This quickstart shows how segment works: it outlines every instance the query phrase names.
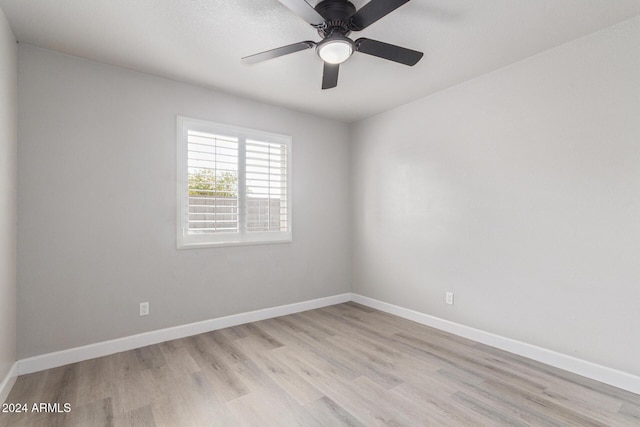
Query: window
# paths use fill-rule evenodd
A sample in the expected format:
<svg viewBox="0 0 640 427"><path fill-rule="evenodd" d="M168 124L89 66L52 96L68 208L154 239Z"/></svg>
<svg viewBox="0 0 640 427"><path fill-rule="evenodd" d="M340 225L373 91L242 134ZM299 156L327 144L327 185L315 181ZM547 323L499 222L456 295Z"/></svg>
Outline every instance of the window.
<svg viewBox="0 0 640 427"><path fill-rule="evenodd" d="M177 247L182 248L291 241L291 206L290 199L291 137L287 136L209 122L178 116L177 122L178 138L178 174L177 178L178 208Z"/></svg>

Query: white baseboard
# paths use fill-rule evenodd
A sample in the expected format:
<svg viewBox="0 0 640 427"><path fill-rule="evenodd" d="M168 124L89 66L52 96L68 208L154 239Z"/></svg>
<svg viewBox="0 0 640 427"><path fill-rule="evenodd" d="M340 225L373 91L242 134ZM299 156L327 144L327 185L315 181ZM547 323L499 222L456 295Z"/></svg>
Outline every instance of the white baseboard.
<svg viewBox="0 0 640 427"><path fill-rule="evenodd" d="M11 367L9 371L6 375L4 379L0 383L0 404L4 403L10 392L17 378L18 374L18 362L15 362Z"/></svg>
<svg viewBox="0 0 640 427"><path fill-rule="evenodd" d="M640 377L624 372L540 347L515 340L446 320L384 302L357 294L352 294L352 300L363 305L450 333L522 356L607 384L635 393L640 395Z"/></svg>
<svg viewBox="0 0 640 427"><path fill-rule="evenodd" d="M189 336L224 328L314 309L346 302L351 300L351 294L346 293L338 295L248 312L203 321L149 332L83 346L23 359L18 362L18 371L20 375L26 374L116 353Z"/></svg>

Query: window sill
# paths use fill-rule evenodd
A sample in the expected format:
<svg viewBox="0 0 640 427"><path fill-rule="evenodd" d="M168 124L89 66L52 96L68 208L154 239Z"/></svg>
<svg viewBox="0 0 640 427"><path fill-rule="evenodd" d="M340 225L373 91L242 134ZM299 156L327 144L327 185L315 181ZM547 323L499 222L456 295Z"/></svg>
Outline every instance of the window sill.
<svg viewBox="0 0 640 427"><path fill-rule="evenodd" d="M176 246L178 250L193 249L218 248L223 247L243 246L275 244L292 243L292 239L290 235L286 236L268 239L250 240L224 241L199 241L201 242L193 241L178 241Z"/></svg>

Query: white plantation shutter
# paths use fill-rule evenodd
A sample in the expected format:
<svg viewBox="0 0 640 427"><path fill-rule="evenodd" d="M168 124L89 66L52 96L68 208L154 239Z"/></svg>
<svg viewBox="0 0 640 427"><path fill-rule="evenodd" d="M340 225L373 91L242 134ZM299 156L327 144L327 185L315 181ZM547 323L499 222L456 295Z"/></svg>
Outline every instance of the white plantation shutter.
<svg viewBox="0 0 640 427"><path fill-rule="evenodd" d="M187 221L189 231L199 233L224 232L238 232L239 226L238 201L238 138L228 137L189 130L187 134L188 142L187 152L188 192L188 206Z"/></svg>
<svg viewBox="0 0 640 427"><path fill-rule="evenodd" d="M287 182L287 146L283 144L277 144L251 140L246 140L246 203L247 211L246 228L248 232L285 231L288 224L287 211L288 205Z"/></svg>
<svg viewBox="0 0 640 427"><path fill-rule="evenodd" d="M177 244L178 248L291 241L291 206L290 202L291 184L291 137L219 124L178 116L178 213Z"/></svg>

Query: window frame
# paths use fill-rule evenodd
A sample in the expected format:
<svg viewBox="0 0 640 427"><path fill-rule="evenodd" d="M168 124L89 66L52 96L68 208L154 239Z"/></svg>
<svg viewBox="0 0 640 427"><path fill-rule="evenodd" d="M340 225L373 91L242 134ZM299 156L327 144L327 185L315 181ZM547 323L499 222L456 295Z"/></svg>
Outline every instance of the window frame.
<svg viewBox="0 0 640 427"><path fill-rule="evenodd" d="M292 242L292 136L224 124L178 115L176 120L177 126L177 190L176 245L177 249L185 249L247 245L285 243ZM190 130L228 136L238 138L238 232L220 233L189 233L188 222L188 134ZM287 221L287 231L246 232L246 143L247 139L277 144L285 145L286 149Z"/></svg>

